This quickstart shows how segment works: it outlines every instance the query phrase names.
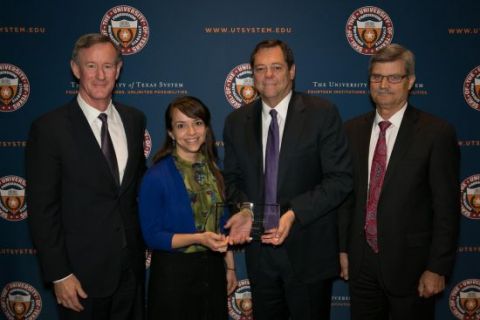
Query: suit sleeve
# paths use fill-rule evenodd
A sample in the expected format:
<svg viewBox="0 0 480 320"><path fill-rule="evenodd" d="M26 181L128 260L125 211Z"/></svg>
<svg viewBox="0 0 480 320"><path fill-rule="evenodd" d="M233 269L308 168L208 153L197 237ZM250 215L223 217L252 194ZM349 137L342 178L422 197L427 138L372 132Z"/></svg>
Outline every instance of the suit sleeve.
<svg viewBox="0 0 480 320"><path fill-rule="evenodd" d="M353 214L354 206L354 200L355 202L353 191L347 197L343 203L340 206L338 210L338 218L337 222L338 224L339 246L339 252L348 252L348 247L349 233L351 221L351 215Z"/></svg>
<svg viewBox="0 0 480 320"><path fill-rule="evenodd" d="M348 252L348 244L350 231L350 227L355 204L355 197L353 189L339 207L338 212L338 221L337 219L338 226L339 244L339 248L340 252ZM347 137L348 141L350 136L349 126L348 124L344 126ZM349 140L349 154L353 160L352 148ZM352 174L354 169L352 167Z"/></svg>
<svg viewBox="0 0 480 320"><path fill-rule="evenodd" d="M321 119L318 119L320 130L318 133L317 154L322 173L322 177L314 187L306 192L297 196L290 200L291 207L295 213L296 219L302 225L307 225L321 217L334 211L344 200L347 195L352 189L351 157L349 153L341 119L335 107L331 104L324 113Z"/></svg>
<svg viewBox="0 0 480 320"><path fill-rule="evenodd" d="M52 127L45 123L41 124L37 123L33 124L30 131L26 149L27 202L28 206L28 222L33 243L37 250L45 281L49 282L63 278L72 273L65 248L61 211L61 146L57 141Z"/></svg>
<svg viewBox="0 0 480 320"><path fill-rule="evenodd" d="M141 112L140 121L140 131L141 129L140 140L139 153L141 154L141 158L137 169L138 178L137 176L137 185L136 183L137 189L137 194L139 194L141 185L142 179L147 170L147 160L144 153L144 141L146 130L146 119L145 115Z"/></svg>
<svg viewBox="0 0 480 320"><path fill-rule="evenodd" d="M167 231L165 227L166 223L166 212L168 209L163 205L165 202L165 197L174 190L167 191L163 182L162 181L163 177L159 173L159 171L151 170L145 174L140 187L139 200L139 210L141 227L145 242L149 248L158 250L173 251L171 244L174 233Z"/></svg>
<svg viewBox="0 0 480 320"><path fill-rule="evenodd" d="M433 219L433 226L432 241L427 269L442 275L449 275L453 267L456 254L460 212L459 168L460 164L460 153L457 139L454 128L445 123L440 129L439 133L435 135L435 139L433 144L430 158L429 175L429 182L432 195Z"/></svg>
<svg viewBox="0 0 480 320"><path fill-rule="evenodd" d="M142 134L141 138L142 144L141 143L142 149L142 153L143 151L143 143L146 130L147 121L145 116L142 112L141 114L141 122ZM142 178L147 169L146 160L145 156L143 156L143 161L141 161L139 170L140 176L139 174L140 179Z"/></svg>

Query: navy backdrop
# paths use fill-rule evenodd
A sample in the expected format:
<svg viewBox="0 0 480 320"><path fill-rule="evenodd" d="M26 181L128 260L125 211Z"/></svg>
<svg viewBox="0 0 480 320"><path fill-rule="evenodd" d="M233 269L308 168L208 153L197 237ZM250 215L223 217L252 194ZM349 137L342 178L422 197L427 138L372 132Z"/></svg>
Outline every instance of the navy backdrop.
<svg viewBox="0 0 480 320"><path fill-rule="evenodd" d="M390 42L400 43L414 51L417 59L417 82L410 101L419 108L448 119L457 129L462 155L461 181L462 201L459 205L462 211L461 230L455 271L437 305L437 319L480 319L480 238L479 234L480 202L480 129L480 4L479 0L425 1L274 1L126 1L122 2L85 0L81 2L57 1L7 1L2 2L0 13L0 213L0 318L14 319L15 312L26 319L57 319L52 292L44 286L27 228L28 208L24 201L25 185L24 150L29 124L38 116L63 104L75 96L77 87L69 68L69 60L74 42L81 34L100 31L110 35L124 48L124 66L115 93L115 99L137 107L147 115L148 123L144 151L157 150L164 138L163 114L168 103L178 94L189 94L199 97L211 108L219 152L223 156L221 136L224 118L235 108L255 97L255 91L251 91L251 72L247 65L250 53L256 43L267 38L279 38L286 41L294 50L297 68L296 89L316 95L322 95L336 103L345 120L371 109L366 79L369 55ZM250 293L244 267L243 254L240 250L236 255L240 286L229 299L230 316L235 319L251 319ZM340 280L334 283L332 319L349 319L349 295L346 283ZM305 248L309 250L322 250L320 243L318 248Z"/></svg>

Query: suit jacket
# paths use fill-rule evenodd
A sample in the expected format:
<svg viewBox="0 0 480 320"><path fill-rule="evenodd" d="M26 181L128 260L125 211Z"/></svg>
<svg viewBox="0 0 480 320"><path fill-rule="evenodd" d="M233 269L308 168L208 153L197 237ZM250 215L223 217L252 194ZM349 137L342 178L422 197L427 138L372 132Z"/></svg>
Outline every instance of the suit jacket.
<svg viewBox="0 0 480 320"><path fill-rule="evenodd" d="M323 99L298 93L293 93L289 104L279 158L277 199L283 213L292 208L295 214L295 221L284 245L296 275L304 281L315 281L328 278L338 274L338 246L336 225L337 221L336 209L350 191L352 186L350 159L340 117L334 105ZM261 112L263 104L258 100L231 113L226 120L224 131L225 154L224 175L228 202L236 203L243 202L263 203L264 192ZM251 246L247 246L246 260L249 273L256 270L256 254Z"/></svg>
<svg viewBox="0 0 480 320"><path fill-rule="evenodd" d="M142 276L144 269L144 247L138 220L137 204L136 200L138 183L145 169L145 160L143 152L143 139L145 127L145 117L140 111L117 103L114 104L122 119L127 139L128 151L128 160L121 186L117 185L96 139L76 99L68 104L41 117L32 124L26 149L27 199L29 211L29 223L33 242L37 249L45 281L50 282L74 273L89 296L98 297L111 295L119 283L121 271L122 248L127 247L131 258L131 264L138 276Z"/></svg>
<svg viewBox="0 0 480 320"><path fill-rule="evenodd" d="M454 128L442 120L419 110L410 105L406 109L388 164L378 205L377 218L380 269L386 289L395 294L405 294L416 292L420 276L426 269L445 276L451 272L455 257L459 215L459 148ZM358 276L366 245L364 230L366 203L368 192L368 157L371 132L375 114L375 110L347 122L346 129L354 165L354 192L340 209L341 250L349 253L350 279Z"/></svg>

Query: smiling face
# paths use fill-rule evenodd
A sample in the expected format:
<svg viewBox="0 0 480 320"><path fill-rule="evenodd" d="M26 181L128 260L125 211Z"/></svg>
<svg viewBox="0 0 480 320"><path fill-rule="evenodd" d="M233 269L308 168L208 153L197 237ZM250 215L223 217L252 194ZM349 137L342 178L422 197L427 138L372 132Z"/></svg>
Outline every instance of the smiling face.
<svg viewBox="0 0 480 320"><path fill-rule="evenodd" d="M380 62L372 64L371 73L373 75L379 75L384 76L380 82L374 82L370 81L370 90L372 99L376 105L377 109L382 116L387 119L401 109L407 101L409 92L415 81L415 75L409 75L405 77L398 83L389 83L387 76L395 75L402 76L406 74L405 61L400 60L389 62Z"/></svg>
<svg viewBox="0 0 480 320"><path fill-rule="evenodd" d="M195 162L202 146L205 142L208 129L203 120L199 118L191 118L186 115L176 108L173 108L171 116L172 118L172 130L168 131L169 136L176 142L175 148L178 156L181 158L190 162Z"/></svg>
<svg viewBox="0 0 480 320"><path fill-rule="evenodd" d="M292 86L295 75L295 65L292 65L290 69L289 69L282 50L278 45L274 47L260 49L255 55L253 69L253 71L255 86L263 101L269 106L273 108L292 90Z"/></svg>
<svg viewBox="0 0 480 320"><path fill-rule="evenodd" d="M79 95L90 105L101 111L106 110L111 99L112 92L121 69L122 63L117 61L117 54L111 43L97 43L88 48L83 48L79 50L77 59L71 61L71 65L72 71L77 79L79 79Z"/></svg>

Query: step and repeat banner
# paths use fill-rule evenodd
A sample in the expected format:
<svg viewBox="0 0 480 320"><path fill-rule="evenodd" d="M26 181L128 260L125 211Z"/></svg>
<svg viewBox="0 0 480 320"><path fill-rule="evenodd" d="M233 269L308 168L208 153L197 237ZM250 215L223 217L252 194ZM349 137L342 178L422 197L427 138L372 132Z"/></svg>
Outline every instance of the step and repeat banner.
<svg viewBox="0 0 480 320"><path fill-rule="evenodd" d="M367 72L370 55L389 43L400 43L416 53L416 83L409 100L421 109L447 119L456 127L462 154L461 183L461 227L455 271L437 305L437 319L480 319L480 157L480 0L436 1L322 1L314 0L292 1L164 1L12 1L2 1L0 13L0 237L0 319L57 319L55 300L51 291L42 282L36 255L27 228L28 206L25 202L24 150L29 126L34 119L74 98L79 87L70 71L69 62L74 42L83 33L100 32L110 36L123 49L124 67L115 89L115 99L140 109L147 115L148 125L145 134L145 153L148 157L160 147L164 138L164 111L169 102L178 95L196 95L210 107L220 154L223 158L222 132L224 119L230 112L257 97L252 81L249 56L255 44L264 39L280 38L292 46L296 60L296 90L323 96L337 104L344 121L372 109L368 93ZM252 307L249 283L244 266L242 250L236 252L238 288L227 300L231 319L252 319ZM332 296L332 319L349 319L349 296L347 283L337 279Z"/></svg>

